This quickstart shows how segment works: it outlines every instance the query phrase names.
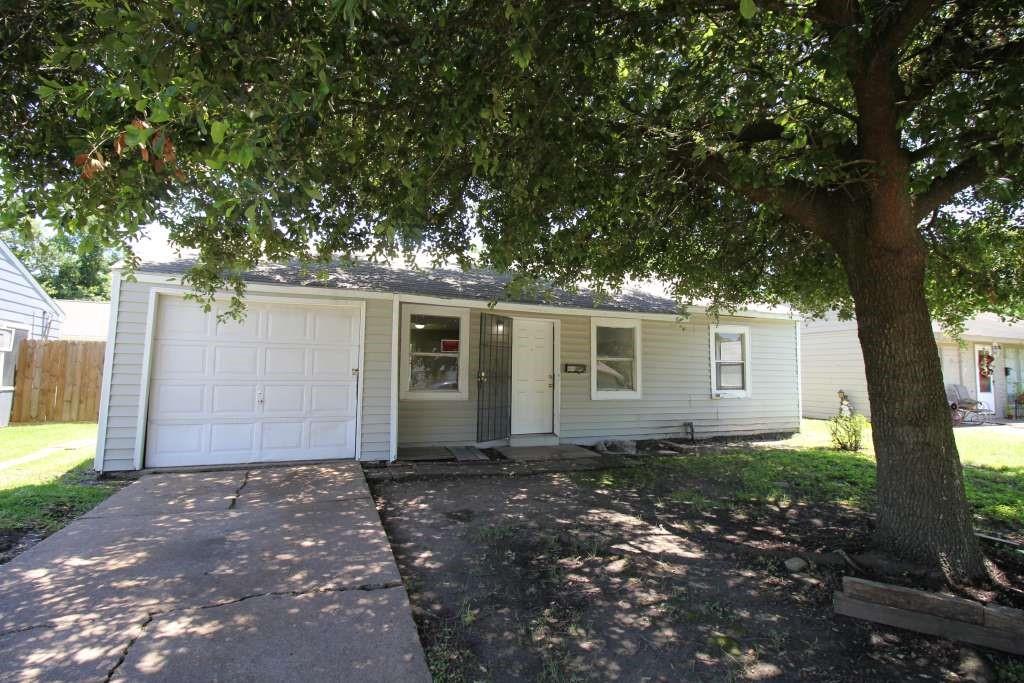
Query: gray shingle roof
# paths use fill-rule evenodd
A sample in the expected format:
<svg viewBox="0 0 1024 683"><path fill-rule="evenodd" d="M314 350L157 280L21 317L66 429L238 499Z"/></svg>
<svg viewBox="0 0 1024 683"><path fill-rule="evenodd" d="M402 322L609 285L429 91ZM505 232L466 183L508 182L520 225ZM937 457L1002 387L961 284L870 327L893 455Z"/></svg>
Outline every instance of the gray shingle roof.
<svg viewBox="0 0 1024 683"><path fill-rule="evenodd" d="M413 270L363 262L347 263L337 262L328 266L312 266L305 272L297 262L286 264L268 264L243 274L243 280L250 283L302 286L430 296L447 299L463 299L545 305L557 307L667 314L676 314L679 310L675 300L635 290L621 292L600 297L585 289L574 292L552 287L511 298L506 287L510 280L510 276L487 270L464 271L449 269L433 269ZM173 261L142 263L137 272L175 276L183 274L195 263L191 258ZM317 277L320 272L326 277Z"/></svg>

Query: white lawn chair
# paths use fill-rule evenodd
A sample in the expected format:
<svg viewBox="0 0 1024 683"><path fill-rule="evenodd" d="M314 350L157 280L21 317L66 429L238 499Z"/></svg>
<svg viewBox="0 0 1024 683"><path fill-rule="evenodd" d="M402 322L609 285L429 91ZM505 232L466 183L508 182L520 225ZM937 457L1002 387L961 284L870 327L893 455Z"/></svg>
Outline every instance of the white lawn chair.
<svg viewBox="0 0 1024 683"><path fill-rule="evenodd" d="M957 384L946 384L947 401L950 405L952 421L957 424L966 423L984 423L988 416L994 415L994 411L989 409L985 404L973 398L965 386Z"/></svg>

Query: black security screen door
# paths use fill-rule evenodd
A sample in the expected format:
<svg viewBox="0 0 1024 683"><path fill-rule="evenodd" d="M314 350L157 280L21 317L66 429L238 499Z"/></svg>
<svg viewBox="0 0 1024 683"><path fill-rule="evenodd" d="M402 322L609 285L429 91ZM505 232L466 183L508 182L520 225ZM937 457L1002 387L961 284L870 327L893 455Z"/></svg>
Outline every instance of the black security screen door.
<svg viewBox="0 0 1024 683"><path fill-rule="evenodd" d="M478 386L477 439L482 442L504 439L510 435L511 405L512 319L488 314L481 314L479 371L477 376Z"/></svg>

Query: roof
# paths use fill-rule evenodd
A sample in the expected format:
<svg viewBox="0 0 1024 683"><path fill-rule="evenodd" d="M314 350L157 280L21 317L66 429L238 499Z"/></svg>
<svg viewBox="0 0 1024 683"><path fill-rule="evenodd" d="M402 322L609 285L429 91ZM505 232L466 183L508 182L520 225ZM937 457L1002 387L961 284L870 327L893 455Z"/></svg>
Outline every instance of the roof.
<svg viewBox="0 0 1024 683"><path fill-rule="evenodd" d="M957 338L947 335L938 322L932 321L933 331L939 341L995 341L1024 342L1024 322L1005 322L998 315L991 313L981 313L965 322L963 333ZM857 331L857 320L838 320L833 312L823 319L806 320L803 325L803 334L809 334L846 331Z"/></svg>
<svg viewBox="0 0 1024 683"><path fill-rule="evenodd" d="M355 262L336 262L329 265L308 265L305 270L297 261L286 264L267 264L243 274L242 281L261 284L316 287L428 296L446 299L461 299L509 302L560 307L661 314L679 314L679 306L675 300L636 290L629 290L602 296L584 288L575 292L553 287L543 287L511 297L507 288L512 276L489 270L410 269L359 261ZM195 264L195 259L180 259L169 262L151 262L140 265L136 272L179 276Z"/></svg>
<svg viewBox="0 0 1024 683"><path fill-rule="evenodd" d="M110 310L110 303L105 301L61 300L56 301L64 311L65 317L60 332L60 339L79 340L107 340Z"/></svg>
<svg viewBox="0 0 1024 683"><path fill-rule="evenodd" d="M63 311L42 287L36 279L9 247L0 239L0 253L4 254L12 263L39 296L40 302L41 300L60 320L64 315Z"/></svg>
<svg viewBox="0 0 1024 683"><path fill-rule="evenodd" d="M1024 341L1024 323L1020 322L1015 323L1005 322L996 314L988 313L982 313L967 322L961 338L967 340L996 341ZM941 331L937 327L937 332Z"/></svg>

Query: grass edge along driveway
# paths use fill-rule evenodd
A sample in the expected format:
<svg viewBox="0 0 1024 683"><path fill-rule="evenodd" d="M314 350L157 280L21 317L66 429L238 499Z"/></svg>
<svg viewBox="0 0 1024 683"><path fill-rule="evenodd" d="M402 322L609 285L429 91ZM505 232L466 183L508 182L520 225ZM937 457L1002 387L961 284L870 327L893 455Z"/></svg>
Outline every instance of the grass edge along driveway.
<svg viewBox="0 0 1024 683"><path fill-rule="evenodd" d="M119 482L97 480L93 470L96 423L55 423L40 425L15 425L0 429L0 540L28 532L36 532L45 535L55 532L76 517L88 511L119 488ZM26 456L52 448L43 456L26 460Z"/></svg>

